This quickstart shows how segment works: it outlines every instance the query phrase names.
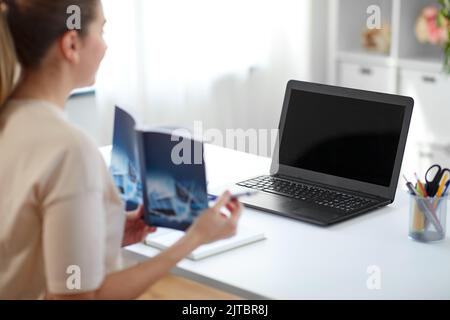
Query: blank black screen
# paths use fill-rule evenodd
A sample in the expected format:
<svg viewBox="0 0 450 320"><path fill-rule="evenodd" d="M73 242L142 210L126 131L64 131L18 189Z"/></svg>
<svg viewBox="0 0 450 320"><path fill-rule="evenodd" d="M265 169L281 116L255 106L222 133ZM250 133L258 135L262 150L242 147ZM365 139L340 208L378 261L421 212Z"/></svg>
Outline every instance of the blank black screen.
<svg viewBox="0 0 450 320"><path fill-rule="evenodd" d="M388 187L391 181L404 118L405 108L402 106L351 98L334 96L297 90L292 90L281 140L279 158L280 164L330 175Z"/></svg>

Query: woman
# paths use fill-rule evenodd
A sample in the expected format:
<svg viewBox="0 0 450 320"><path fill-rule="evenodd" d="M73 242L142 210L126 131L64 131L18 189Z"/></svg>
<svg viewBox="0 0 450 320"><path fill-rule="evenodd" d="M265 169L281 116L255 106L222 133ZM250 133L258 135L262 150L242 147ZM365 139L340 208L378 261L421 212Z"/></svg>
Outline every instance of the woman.
<svg viewBox="0 0 450 320"><path fill-rule="evenodd" d="M100 0L0 0L0 237L0 298L13 299L34 299L38 298L61 299L129 299L137 297L164 275L188 254L200 245L228 237L234 234L242 208L238 201L231 200L229 192L223 194L215 206L205 211L177 244L156 257L129 269L120 270L120 247L140 241L151 231L142 221L142 210L125 214L118 194L101 156L91 139L66 121L63 112L66 99L74 88L91 85L106 49L102 34L105 18ZM81 10L81 29L69 31L67 8L76 4ZM224 206L232 213L228 217L219 211ZM79 282L71 280L75 272L80 275Z"/></svg>

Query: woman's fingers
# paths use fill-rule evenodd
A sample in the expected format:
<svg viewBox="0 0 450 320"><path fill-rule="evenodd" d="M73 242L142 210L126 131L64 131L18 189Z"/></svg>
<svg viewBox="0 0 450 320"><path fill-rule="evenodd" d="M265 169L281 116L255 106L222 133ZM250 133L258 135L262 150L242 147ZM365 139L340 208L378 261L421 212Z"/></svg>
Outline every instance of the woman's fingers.
<svg viewBox="0 0 450 320"><path fill-rule="evenodd" d="M236 225L238 221L239 220L242 213L242 204L238 201L236 201L234 205L234 210L230 210L231 215L230 218Z"/></svg>
<svg viewBox="0 0 450 320"><path fill-rule="evenodd" d="M228 217L225 213L221 212L220 211L220 216L225 219L228 219Z"/></svg>
<svg viewBox="0 0 450 320"><path fill-rule="evenodd" d="M242 211L242 206L240 202L238 200L234 199L227 204L227 209L229 210L230 214L231 215L226 218L228 218L226 230L227 236L232 236L236 235L238 222L240 218Z"/></svg>
<svg viewBox="0 0 450 320"><path fill-rule="evenodd" d="M226 206L227 209L231 212L235 210L236 210L236 206L233 202L229 202Z"/></svg>
<svg viewBox="0 0 450 320"><path fill-rule="evenodd" d="M231 215L229 217L231 221L232 222L236 225L241 215L242 209L242 205L238 200L234 199L232 200L226 204L226 208L228 209Z"/></svg>
<svg viewBox="0 0 450 320"><path fill-rule="evenodd" d="M224 206L230 202L231 195L229 191L224 192L221 196L217 201L213 207L214 209L218 211Z"/></svg>
<svg viewBox="0 0 450 320"><path fill-rule="evenodd" d="M140 205L136 211L137 215L137 219L138 218L140 219L144 217L144 206L142 205Z"/></svg>
<svg viewBox="0 0 450 320"><path fill-rule="evenodd" d="M149 233L153 233L157 231L157 228L155 227L146 227L146 232Z"/></svg>
<svg viewBox="0 0 450 320"><path fill-rule="evenodd" d="M133 211L127 212L127 220L128 220L132 221L141 219L144 215L144 209L143 205L140 205L137 209Z"/></svg>

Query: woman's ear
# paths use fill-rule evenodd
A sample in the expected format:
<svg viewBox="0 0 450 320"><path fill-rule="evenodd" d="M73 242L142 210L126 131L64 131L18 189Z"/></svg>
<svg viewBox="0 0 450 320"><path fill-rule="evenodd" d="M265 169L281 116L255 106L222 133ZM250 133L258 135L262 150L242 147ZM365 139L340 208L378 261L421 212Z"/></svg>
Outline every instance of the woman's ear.
<svg viewBox="0 0 450 320"><path fill-rule="evenodd" d="M59 45L63 58L69 62L73 64L78 64L80 60L81 40L79 36L77 31L73 30L67 32L60 38Z"/></svg>

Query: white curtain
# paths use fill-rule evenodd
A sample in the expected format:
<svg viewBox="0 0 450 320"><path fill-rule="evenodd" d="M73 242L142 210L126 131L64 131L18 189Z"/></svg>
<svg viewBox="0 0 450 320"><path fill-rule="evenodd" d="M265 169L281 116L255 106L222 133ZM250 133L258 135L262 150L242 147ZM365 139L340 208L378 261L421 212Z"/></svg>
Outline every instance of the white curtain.
<svg viewBox="0 0 450 320"><path fill-rule="evenodd" d="M110 141L113 105L120 104L135 114L143 124L181 125L191 127L195 121L202 121L205 128L216 128L220 130L241 128L266 129L277 128L286 84L289 79L310 79L310 51L311 0L131 0L125 1L103 0L107 22L105 37L110 46L97 78L97 100L102 116L104 126L102 131L105 142Z"/></svg>

